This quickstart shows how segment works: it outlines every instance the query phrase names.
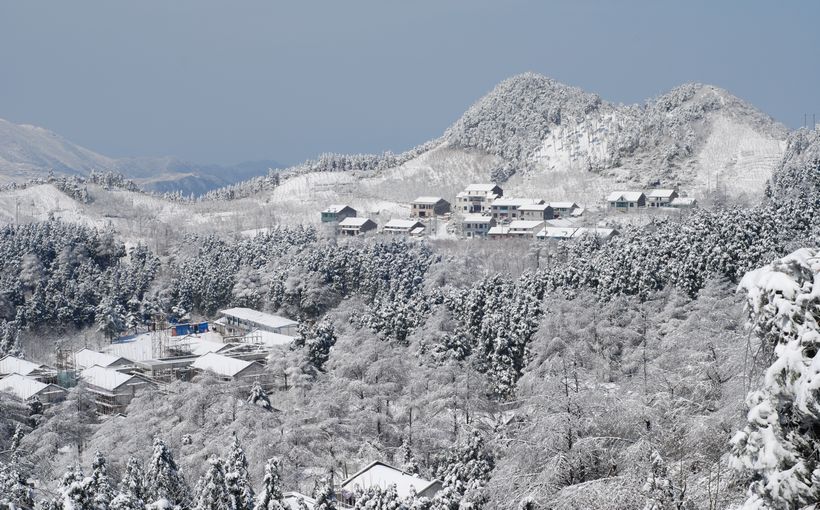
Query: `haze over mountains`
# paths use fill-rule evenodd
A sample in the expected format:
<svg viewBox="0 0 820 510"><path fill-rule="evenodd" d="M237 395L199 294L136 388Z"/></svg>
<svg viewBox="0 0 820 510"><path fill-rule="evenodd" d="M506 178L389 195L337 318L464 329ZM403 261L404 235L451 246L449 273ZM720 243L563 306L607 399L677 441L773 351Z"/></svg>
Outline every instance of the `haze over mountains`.
<svg viewBox="0 0 820 510"><path fill-rule="evenodd" d="M431 141L403 154L366 156L321 158L292 168L290 173L302 176L312 173L345 170L360 170L353 181L361 191L354 198L377 195L388 200L398 200L395 192L416 193L416 188L447 195L470 181L507 180L506 188L519 195L539 192L552 198L591 203L613 188L645 186L652 183L683 188L698 196L718 189L733 197L760 192L781 156L788 129L749 104L722 89L703 84L686 84L641 105L623 105L607 102L599 96L534 73L526 73L506 79L466 111L438 140ZM0 172L3 180L26 180L53 172L84 175L93 170L121 172L149 190L202 194L208 190L267 173L268 168L277 168L276 162L264 161L233 166L195 165L171 157L112 159L77 145L45 129L0 121ZM349 189L352 176L319 177L329 189L339 183ZM305 200L296 182L285 198ZM406 182L398 188L388 185L398 179Z"/></svg>
<svg viewBox="0 0 820 510"><path fill-rule="evenodd" d="M231 166L211 165L198 165L172 157L152 158L111 158L78 145L45 128L28 125L18 125L0 118L0 184L15 182L24 182L31 179L46 177L49 173L86 176L93 171L103 172L112 171L125 175L147 190L162 192L179 190L186 194L192 193L200 194L217 187L223 186L265 173L270 169L281 166L275 161L260 161L246 162Z"/></svg>

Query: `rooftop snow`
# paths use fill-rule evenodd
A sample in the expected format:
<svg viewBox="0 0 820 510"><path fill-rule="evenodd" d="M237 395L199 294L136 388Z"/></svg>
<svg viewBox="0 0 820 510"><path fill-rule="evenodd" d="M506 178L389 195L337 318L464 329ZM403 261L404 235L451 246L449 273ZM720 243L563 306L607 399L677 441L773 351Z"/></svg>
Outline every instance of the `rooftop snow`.
<svg viewBox="0 0 820 510"><path fill-rule="evenodd" d="M640 197L645 194L638 191L631 192L627 191L617 191L609 194L607 198L607 202L615 202L620 201L635 202L639 201Z"/></svg>
<svg viewBox="0 0 820 510"><path fill-rule="evenodd" d="M647 197L656 198L671 198L672 194L674 194L676 190L668 189L654 189L647 192Z"/></svg>
<svg viewBox="0 0 820 510"><path fill-rule="evenodd" d="M352 217L348 217L341 221L339 224L340 227L360 227L370 220L366 218Z"/></svg>
<svg viewBox="0 0 820 510"><path fill-rule="evenodd" d="M381 462L377 461L370 464L343 482L339 488L353 492L357 486L364 490L376 486L384 490L392 485L396 486L397 495L401 498L407 498L413 492L420 493L436 482L427 480L404 472Z"/></svg>
<svg viewBox="0 0 820 510"><path fill-rule="evenodd" d="M509 198L501 197L493 202L493 207L500 206L510 206L519 207L524 205L537 204L545 202L541 199L525 198Z"/></svg>
<svg viewBox="0 0 820 510"><path fill-rule="evenodd" d="M95 365L84 370L80 373L80 377L90 385L107 390L112 392L133 380L137 379L136 376L123 373L113 369Z"/></svg>
<svg viewBox="0 0 820 510"><path fill-rule="evenodd" d="M65 392L65 390L57 386L50 384L46 384L29 377L17 373L13 373L0 380L0 391L11 393L24 400L28 399L45 391L58 392Z"/></svg>
<svg viewBox="0 0 820 510"><path fill-rule="evenodd" d="M111 354L103 353L84 348L74 354L75 364L77 367L82 369L91 367L96 365L100 367L109 367L122 361L128 362L129 360L125 358L117 356Z"/></svg>
<svg viewBox="0 0 820 510"><path fill-rule="evenodd" d="M494 191L497 185L492 183L479 183L473 184L468 185L465 189L466 192L483 192L485 193Z"/></svg>
<svg viewBox="0 0 820 510"><path fill-rule="evenodd" d="M573 227L568 228L556 227L546 227L536 234L536 237L543 238L550 238L567 239L573 236L577 229Z"/></svg>
<svg viewBox="0 0 820 510"><path fill-rule="evenodd" d="M504 235L509 233L510 232L510 228L506 226L494 226L496 227L491 227L488 231L488 235Z"/></svg>
<svg viewBox="0 0 820 510"><path fill-rule="evenodd" d="M296 337L280 334L262 330L255 330L242 337L242 342L255 343L257 342L263 345L271 347L273 346L290 345Z"/></svg>
<svg viewBox="0 0 820 510"><path fill-rule="evenodd" d="M208 353L197 359L192 365L193 368L201 370L210 371L222 376L233 377L237 375L249 367L255 364L254 362L232 358L221 354L213 353Z"/></svg>
<svg viewBox="0 0 820 510"><path fill-rule="evenodd" d="M552 207L550 204L543 203L539 204L525 204L518 207L519 211L545 211L547 208Z"/></svg>
<svg viewBox="0 0 820 510"><path fill-rule="evenodd" d="M421 223L415 220L397 219L390 219L384 226L384 228L406 229L410 229L417 226Z"/></svg>
<svg viewBox="0 0 820 510"><path fill-rule="evenodd" d="M510 230L522 230L520 229L530 230L544 225L544 221L530 220L514 220L509 225Z"/></svg>
<svg viewBox="0 0 820 510"><path fill-rule="evenodd" d="M292 320L287 318L259 311L247 308L238 307L222 310L219 313L225 316L229 316L263 326L276 329L289 326L298 325L298 322Z"/></svg>
<svg viewBox="0 0 820 510"><path fill-rule="evenodd" d="M9 355L0 359L0 374L13 374L28 375L36 371L47 367L24 359Z"/></svg>
<svg viewBox="0 0 820 510"><path fill-rule="evenodd" d="M350 207L351 209L353 208L349 206L344 204L333 204L329 206L324 210L321 212L330 213L337 213L341 211L346 208Z"/></svg>
<svg viewBox="0 0 820 510"><path fill-rule="evenodd" d="M426 204L435 204L440 201L445 200L441 197L429 196L421 196L413 201L413 203Z"/></svg>
<svg viewBox="0 0 820 510"><path fill-rule="evenodd" d="M573 202L549 202L548 205L555 209L571 209L580 207L575 203Z"/></svg>
<svg viewBox="0 0 820 510"><path fill-rule="evenodd" d="M490 216L486 216L478 214L469 214L464 216L464 220L462 220L466 223L489 223L494 219Z"/></svg>

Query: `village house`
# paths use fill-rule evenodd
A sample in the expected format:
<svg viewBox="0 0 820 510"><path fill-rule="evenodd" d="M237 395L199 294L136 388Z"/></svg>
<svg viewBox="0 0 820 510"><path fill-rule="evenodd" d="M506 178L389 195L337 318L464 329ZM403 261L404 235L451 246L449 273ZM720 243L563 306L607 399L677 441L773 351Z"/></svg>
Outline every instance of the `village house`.
<svg viewBox="0 0 820 510"><path fill-rule="evenodd" d="M191 366L194 369L201 372L210 372L216 375L220 379L226 381L251 381L266 378L263 365L254 361L243 360L216 353L208 353L196 359Z"/></svg>
<svg viewBox="0 0 820 510"><path fill-rule="evenodd" d="M382 232L392 234L409 235L421 229L424 231L425 227L424 223L416 220L396 219L391 219L382 227Z"/></svg>
<svg viewBox="0 0 820 510"><path fill-rule="evenodd" d="M647 205L652 208L663 207L668 207L674 199L678 197L677 191L672 189L651 189L646 195Z"/></svg>
<svg viewBox="0 0 820 510"><path fill-rule="evenodd" d="M545 202L541 199L519 198L499 198L492 203L491 210L492 216L498 221L503 221L519 219L520 218L518 210L521 206L536 204L542 204Z"/></svg>
<svg viewBox="0 0 820 510"><path fill-rule="evenodd" d="M11 374L18 374L24 376L46 383L55 383L57 378L57 374L56 370L45 365L32 362L15 356L8 355L0 359L0 378L4 377Z"/></svg>
<svg viewBox="0 0 820 510"><path fill-rule="evenodd" d="M466 214L461 224L461 232L463 237L468 238L486 237L490 229L496 225L495 219L490 216L487 216L479 214Z"/></svg>
<svg viewBox="0 0 820 510"><path fill-rule="evenodd" d="M349 217L339 222L338 228L340 235L351 236L356 236L361 235L367 232L375 230L377 226L375 222L367 218Z"/></svg>
<svg viewBox="0 0 820 510"><path fill-rule="evenodd" d="M487 235L488 239L496 240L501 239L505 239L509 237L510 230L509 226L504 226L499 225L492 227L488 230Z"/></svg>
<svg viewBox="0 0 820 510"><path fill-rule="evenodd" d="M440 197L423 196L419 197L411 203L411 217L416 218L428 218L443 215L450 212L450 203L442 198Z"/></svg>
<svg viewBox="0 0 820 510"><path fill-rule="evenodd" d="M97 352L87 348L74 353L74 368L77 370L83 370L95 366L106 368L114 368L130 366L134 365L133 361L122 357L106 353Z"/></svg>
<svg viewBox="0 0 820 510"><path fill-rule="evenodd" d="M553 209L554 218L563 218L576 215L576 212L579 213L583 210L575 203L573 202L549 202L549 206Z"/></svg>
<svg viewBox="0 0 820 510"><path fill-rule="evenodd" d="M676 197L670 202L669 206L673 208L680 209L688 209L695 208L699 205L696 199L688 197Z"/></svg>
<svg viewBox="0 0 820 510"><path fill-rule="evenodd" d="M334 222L340 222L345 219L357 216L357 211L348 205L340 204L331 205L321 212L321 220L323 223Z"/></svg>
<svg viewBox="0 0 820 510"><path fill-rule="evenodd" d="M542 203L540 204L526 204L518 207L519 218L522 220L526 220L539 221L550 220L554 218L554 209L548 204Z"/></svg>
<svg viewBox="0 0 820 510"><path fill-rule="evenodd" d="M578 228L574 227L559 227L547 226L538 232L535 237L540 240L564 240L571 239Z"/></svg>
<svg viewBox="0 0 820 510"><path fill-rule="evenodd" d="M607 200L609 209L621 212L629 212L646 206L646 195L642 192L637 191L629 192L617 191L609 194Z"/></svg>
<svg viewBox="0 0 820 510"><path fill-rule="evenodd" d="M0 391L11 394L25 401L36 398L43 404L49 404L59 402L65 399L67 392L64 388L50 383L45 383L34 378L16 373L13 373L0 379Z"/></svg>
<svg viewBox="0 0 820 510"><path fill-rule="evenodd" d="M496 184L489 183L485 184L472 184L468 186L456 196L456 209L463 214L470 214L489 213L492 202L503 195L503 189Z"/></svg>
<svg viewBox="0 0 820 510"><path fill-rule="evenodd" d="M276 315L247 308L237 307L218 311L221 316L214 324L216 330L226 337L243 337L255 329L285 335L296 336L299 323L290 319Z"/></svg>
<svg viewBox="0 0 820 510"><path fill-rule="evenodd" d="M512 238L532 238L545 227L545 221L529 220L514 220L509 225L509 229L508 236Z"/></svg>
<svg viewBox="0 0 820 510"><path fill-rule="evenodd" d="M442 483L437 480L430 481L415 475L406 472L382 462L376 461L369 464L342 482L337 492L337 498L343 506L355 506L356 496L361 491L366 491L372 487L376 487L385 490L394 485L399 498L404 499L414 494L418 497L431 498L437 494L442 488Z"/></svg>
<svg viewBox="0 0 820 510"><path fill-rule="evenodd" d="M111 368L107 368L95 365L84 370L80 373L80 377L85 384L89 393L93 394L98 414L113 414L122 413L139 391L154 387L153 383L139 376L124 373Z"/></svg>

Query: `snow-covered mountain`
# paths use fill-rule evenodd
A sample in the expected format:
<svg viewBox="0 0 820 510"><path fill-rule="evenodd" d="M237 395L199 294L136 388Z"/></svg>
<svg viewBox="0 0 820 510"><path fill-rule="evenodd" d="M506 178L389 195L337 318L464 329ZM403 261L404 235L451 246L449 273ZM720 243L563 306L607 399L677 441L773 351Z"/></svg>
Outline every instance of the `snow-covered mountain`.
<svg viewBox="0 0 820 510"><path fill-rule="evenodd" d="M279 167L278 163L271 161L248 162L233 166L207 165L198 165L171 157L157 158L110 158L78 145L47 129L29 125L18 125L0 118L0 184L25 181L46 176L50 173L72 175L88 175L92 170L119 172L132 179L146 189L157 191L180 191L186 194L192 193L200 194L212 189L267 173L268 169Z"/></svg>

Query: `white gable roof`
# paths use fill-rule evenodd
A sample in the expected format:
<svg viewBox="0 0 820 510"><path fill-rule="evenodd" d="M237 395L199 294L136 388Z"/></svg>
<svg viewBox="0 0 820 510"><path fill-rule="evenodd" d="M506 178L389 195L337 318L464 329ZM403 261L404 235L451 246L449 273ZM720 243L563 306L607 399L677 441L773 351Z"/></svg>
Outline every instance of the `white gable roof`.
<svg viewBox="0 0 820 510"><path fill-rule="evenodd" d="M337 213L347 208L353 209L353 208L347 205L343 204L333 204L329 206L322 212L329 213Z"/></svg>
<svg viewBox="0 0 820 510"><path fill-rule="evenodd" d="M575 203L573 202L549 202L549 205L555 209L571 209L580 207Z"/></svg>
<svg viewBox="0 0 820 510"><path fill-rule="evenodd" d="M370 464L343 482L339 488L352 492L357 486L363 490L376 486L382 489L388 489L392 484L396 486L397 495L401 498L407 498L413 491L420 493L437 482L428 480L406 473L401 470L377 461Z"/></svg>
<svg viewBox="0 0 820 510"><path fill-rule="evenodd" d="M293 341L295 337L257 329L242 337L242 341L250 343L257 342L263 345L268 346L290 345Z"/></svg>
<svg viewBox="0 0 820 510"><path fill-rule="evenodd" d="M289 326L298 325L298 322L292 320L287 318L247 308L237 307L221 310L219 313L223 315L232 317L275 329Z"/></svg>
<svg viewBox="0 0 820 510"><path fill-rule="evenodd" d="M496 227L491 227L488 231L488 235L505 235L509 233L510 232L510 228L506 226L494 226Z"/></svg>
<svg viewBox="0 0 820 510"><path fill-rule="evenodd" d="M515 198L501 197L503 198L496 199L493 203L493 207L500 206L510 206L519 207L524 205L537 204L545 202L541 199L525 198Z"/></svg>
<svg viewBox="0 0 820 510"><path fill-rule="evenodd" d="M367 219L369 218L354 217L348 217L341 221L339 224L340 227L360 227L371 220Z"/></svg>
<svg viewBox="0 0 820 510"><path fill-rule="evenodd" d="M670 198L676 192L672 189L651 189L647 194L648 197L655 198Z"/></svg>
<svg viewBox="0 0 820 510"><path fill-rule="evenodd" d="M118 364L128 363L130 361L125 358L117 356L111 354L103 353L84 348L74 354L75 365L79 368L83 369L95 366L108 367Z"/></svg>
<svg viewBox="0 0 820 510"><path fill-rule="evenodd" d="M490 216L486 216L478 214L468 214L464 216L463 223L489 223L494 219Z"/></svg>
<svg viewBox="0 0 820 510"><path fill-rule="evenodd" d="M212 352L220 352L231 348L231 345L219 342L204 340L195 340L190 343L191 355L200 356Z"/></svg>
<svg viewBox="0 0 820 510"><path fill-rule="evenodd" d="M237 375L249 367L255 364L254 362L232 358L221 354L213 353L208 353L197 359L192 365L193 368L201 370L210 371L222 376L233 377Z"/></svg>
<svg viewBox="0 0 820 510"><path fill-rule="evenodd" d="M36 371L48 367L17 357L9 355L0 359L0 374L13 374L28 375Z"/></svg>
<svg viewBox="0 0 820 510"><path fill-rule="evenodd" d="M384 228L402 229L406 229L408 230L417 226L424 226L421 222L415 220L397 219L390 219L384 226Z"/></svg>
<svg viewBox="0 0 820 510"><path fill-rule="evenodd" d="M575 232L576 232L577 228L573 227L566 228L562 227L546 227L536 234L536 237L543 238L567 239L572 237Z"/></svg>
<svg viewBox="0 0 820 510"><path fill-rule="evenodd" d="M549 204L543 203L539 204L525 204L518 207L519 211L545 211L547 208L554 207Z"/></svg>
<svg viewBox="0 0 820 510"><path fill-rule="evenodd" d="M431 196L419 196L413 203L426 204L435 204L445 199L441 197Z"/></svg>
<svg viewBox="0 0 820 510"><path fill-rule="evenodd" d="M109 391L114 391L124 385L133 382L142 382L135 376L126 374L113 369L95 365L82 371L79 376L89 384Z"/></svg>
<svg viewBox="0 0 820 510"><path fill-rule="evenodd" d="M634 191L635 192L625 191L618 191L608 194L607 201L611 202L624 201L631 202L635 202L639 201L640 197L644 195L642 192Z"/></svg>
<svg viewBox="0 0 820 510"><path fill-rule="evenodd" d="M486 193L494 191L497 185L492 183L478 183L474 184L471 184L466 187L464 191L471 192L482 192Z"/></svg>
<svg viewBox="0 0 820 510"><path fill-rule="evenodd" d="M531 230L544 225L544 221L530 220L514 220L509 225L510 230Z"/></svg>
<svg viewBox="0 0 820 510"><path fill-rule="evenodd" d="M64 389L52 384L46 384L29 377L17 373L13 373L0 380L0 391L7 392L15 395L21 399L25 400L42 393L56 392L65 393Z"/></svg>

